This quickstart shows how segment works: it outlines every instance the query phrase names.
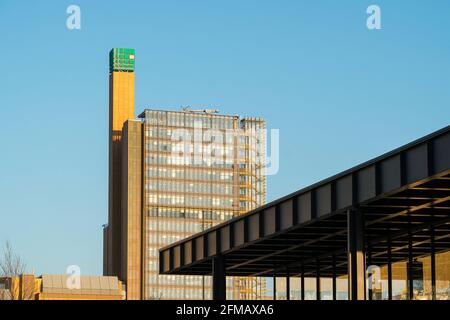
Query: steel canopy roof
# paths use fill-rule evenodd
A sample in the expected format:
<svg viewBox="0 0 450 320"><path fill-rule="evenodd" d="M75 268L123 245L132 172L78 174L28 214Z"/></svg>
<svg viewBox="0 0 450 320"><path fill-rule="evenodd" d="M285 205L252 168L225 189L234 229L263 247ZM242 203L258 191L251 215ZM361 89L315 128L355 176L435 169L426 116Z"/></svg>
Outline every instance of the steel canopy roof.
<svg viewBox="0 0 450 320"><path fill-rule="evenodd" d="M220 254L226 259L226 276L259 276L299 274L301 265L306 275L331 276L333 271L339 276L347 273L347 210L355 210L364 215L366 246L371 258L370 263L380 265L387 263L386 247L389 240L392 246L391 261L407 260L408 256L408 235L412 236L414 255L418 257L429 254L429 237L426 231L433 226L436 251L450 250L450 125L440 130L369 161L267 204L254 210L175 243L160 249L160 274L212 275L212 258Z"/></svg>

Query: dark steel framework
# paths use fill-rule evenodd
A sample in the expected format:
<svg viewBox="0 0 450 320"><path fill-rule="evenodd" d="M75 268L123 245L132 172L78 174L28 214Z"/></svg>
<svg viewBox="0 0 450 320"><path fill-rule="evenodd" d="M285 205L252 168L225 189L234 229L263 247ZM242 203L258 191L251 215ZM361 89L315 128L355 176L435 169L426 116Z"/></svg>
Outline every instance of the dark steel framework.
<svg viewBox="0 0 450 320"><path fill-rule="evenodd" d="M225 276L248 276L301 277L301 296L304 300L304 277L331 277L333 282L333 299L336 299L336 278L343 275L349 275L349 299L366 299L366 267L370 264L388 267L388 298L392 299L392 263L399 261L408 261L410 266L417 257L431 256L433 297L436 296L435 253L450 250L450 125L440 130L388 153L233 219L166 247L160 250L160 273L165 274L212 275L214 299L224 299ZM408 271L410 293L412 297L412 271ZM317 288L321 285L318 279Z"/></svg>

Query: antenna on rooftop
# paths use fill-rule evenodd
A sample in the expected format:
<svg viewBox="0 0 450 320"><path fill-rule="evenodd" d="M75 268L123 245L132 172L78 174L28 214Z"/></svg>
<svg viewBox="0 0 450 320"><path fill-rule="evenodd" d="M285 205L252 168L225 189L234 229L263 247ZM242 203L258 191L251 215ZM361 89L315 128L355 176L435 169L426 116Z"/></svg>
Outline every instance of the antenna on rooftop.
<svg viewBox="0 0 450 320"><path fill-rule="evenodd" d="M198 113L205 113L210 114L217 113L221 112L217 109L210 108L200 109L192 109L192 107L190 106L182 106L182 110L185 112Z"/></svg>

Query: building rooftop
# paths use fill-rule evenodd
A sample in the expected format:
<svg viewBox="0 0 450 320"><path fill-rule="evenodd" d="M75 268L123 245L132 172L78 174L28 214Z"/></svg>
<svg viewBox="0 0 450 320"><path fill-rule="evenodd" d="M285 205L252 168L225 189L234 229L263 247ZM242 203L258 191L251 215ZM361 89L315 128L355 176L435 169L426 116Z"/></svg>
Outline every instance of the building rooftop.
<svg viewBox="0 0 450 320"><path fill-rule="evenodd" d="M42 293L65 293L78 294L85 293L111 295L117 295L119 292L119 282L117 277L107 276L80 276L80 288L71 288L69 287L71 275L42 275Z"/></svg>
<svg viewBox="0 0 450 320"><path fill-rule="evenodd" d="M239 118L239 116L237 115L229 115L221 114L218 112L205 112L208 111L217 111L219 110L210 109L188 110L169 110L165 109L149 108L145 108L138 116L138 118L145 118L145 113L148 112L159 112L188 114L203 115L223 117L234 118Z"/></svg>

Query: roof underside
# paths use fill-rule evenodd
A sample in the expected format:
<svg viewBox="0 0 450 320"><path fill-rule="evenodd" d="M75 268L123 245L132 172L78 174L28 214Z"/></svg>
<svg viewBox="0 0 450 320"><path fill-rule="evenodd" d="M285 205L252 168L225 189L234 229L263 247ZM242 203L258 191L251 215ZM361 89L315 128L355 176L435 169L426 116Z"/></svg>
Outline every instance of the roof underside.
<svg viewBox="0 0 450 320"><path fill-rule="evenodd" d="M382 265L387 263L387 246L390 237L393 262L408 259L408 235L412 236L413 256L418 257L430 254L430 228L434 228L436 252L450 250L450 126L380 157L229 221L160 250L160 272L167 274L211 275L213 257L219 254L225 257L227 276L253 276L286 275L287 265L292 276L298 273L302 263L306 275L314 275L319 271L321 276L331 276L334 259L337 276L347 274L347 210L353 209L364 215L366 250L371 254L371 264Z"/></svg>

